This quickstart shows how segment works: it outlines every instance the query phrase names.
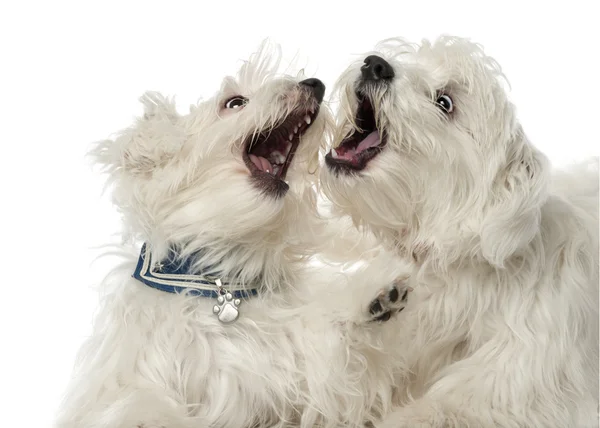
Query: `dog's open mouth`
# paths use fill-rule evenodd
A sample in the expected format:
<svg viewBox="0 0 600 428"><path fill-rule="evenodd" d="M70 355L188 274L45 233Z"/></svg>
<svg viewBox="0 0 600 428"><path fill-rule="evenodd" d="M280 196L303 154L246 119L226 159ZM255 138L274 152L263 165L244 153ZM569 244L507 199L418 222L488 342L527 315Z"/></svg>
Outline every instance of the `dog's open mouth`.
<svg viewBox="0 0 600 428"><path fill-rule="evenodd" d="M252 175L266 192L285 193L289 187L284 181L288 169L293 159L300 142L301 138L317 117L319 109L318 104L308 109L298 109L293 112L278 126L260 132L254 135L246 144L244 152L244 160Z"/></svg>
<svg viewBox="0 0 600 428"><path fill-rule="evenodd" d="M357 93L358 101L358 108L356 113L355 122L359 129L352 132L346 137L342 141L339 145L330 151L325 157L326 163L331 170L338 172L350 172L363 170L371 160L381 152L386 143L386 134L377 128L374 110L369 98Z"/></svg>

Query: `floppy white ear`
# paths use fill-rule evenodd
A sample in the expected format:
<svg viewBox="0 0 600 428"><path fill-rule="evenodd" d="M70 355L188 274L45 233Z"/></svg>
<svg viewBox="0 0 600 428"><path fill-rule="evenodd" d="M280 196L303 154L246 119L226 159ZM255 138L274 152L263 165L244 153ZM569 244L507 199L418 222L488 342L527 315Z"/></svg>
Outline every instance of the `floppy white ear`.
<svg viewBox="0 0 600 428"><path fill-rule="evenodd" d="M497 267L503 267L505 261L519 250L527 246L534 238L539 231L541 216L541 208L547 197L548 174L549 166L546 157L532 146L526 138L520 128L509 145L506 167L499 171L492 194L492 200L484 216L483 222L480 234L480 246L483 256L488 262Z"/></svg>
<svg viewBox="0 0 600 428"><path fill-rule="evenodd" d="M96 163L102 165L110 172L118 170L134 175L147 176L156 168L162 166L179 151L185 140L185 132L177 123L180 116L177 112L173 100L167 98L156 92L147 92L139 98L144 106L144 116L138 119L134 125L120 132L115 141L107 140L99 142L90 153Z"/></svg>

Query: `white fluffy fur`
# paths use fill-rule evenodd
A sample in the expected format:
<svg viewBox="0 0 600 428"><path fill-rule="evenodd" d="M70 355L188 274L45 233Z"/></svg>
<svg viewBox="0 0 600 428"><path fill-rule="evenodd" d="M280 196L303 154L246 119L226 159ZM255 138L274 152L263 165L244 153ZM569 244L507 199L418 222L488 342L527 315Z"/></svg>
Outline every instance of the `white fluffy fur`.
<svg viewBox="0 0 600 428"><path fill-rule="evenodd" d="M380 344L395 331L392 324L367 324L367 307L380 286L360 277L348 285L346 275L332 275L323 268L310 271L307 258L333 241L317 216L315 189L319 149L324 146L325 107L304 137L287 177L291 189L279 200L264 194L252 184L241 156L241 142L252 133L278 123L305 98L295 78L277 75L278 57L265 48L243 66L237 78L227 78L218 94L192 108L188 115L177 114L173 102L153 92L142 97L146 114L113 141L100 142L93 154L110 176L115 203L122 214L126 228L123 266L111 273L102 288L102 300L93 333L80 352L74 376L56 426L62 428L157 428L212 427L357 426L387 410L391 401L392 368L390 354ZM204 249L197 266L215 266L226 279L260 286L261 296L242 302L240 318L232 325L222 325L211 312L215 300L163 293L132 280L139 244L146 240L160 257L174 244L183 255ZM224 100L237 93L250 98L249 104L235 113L222 110Z"/></svg>
<svg viewBox="0 0 600 428"><path fill-rule="evenodd" d="M598 427L598 160L563 171L552 171L546 159L528 140L507 97L500 67L477 45L460 38L442 37L434 43L410 44L398 39L384 41L373 54L384 57L393 67L396 75L391 85L370 91L380 128L388 133L387 147L361 172L353 175L336 174L324 169L322 187L339 210L376 233L383 242L416 262L412 279L415 291L395 342L407 371L398 381L398 407L378 427ZM356 100L355 89L362 57L343 74L339 82L341 105L336 142L353 128ZM451 95L456 109L449 117L434 103L441 92Z"/></svg>

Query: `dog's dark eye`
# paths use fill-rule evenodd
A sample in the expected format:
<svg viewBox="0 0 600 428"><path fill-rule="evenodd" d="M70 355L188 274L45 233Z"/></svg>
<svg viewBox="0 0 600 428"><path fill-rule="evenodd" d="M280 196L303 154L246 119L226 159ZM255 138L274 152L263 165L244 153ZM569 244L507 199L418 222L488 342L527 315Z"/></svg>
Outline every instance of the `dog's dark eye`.
<svg viewBox="0 0 600 428"><path fill-rule="evenodd" d="M237 109L243 107L248 103L248 99L244 97L240 96L235 96L226 101L224 105L224 108L233 109Z"/></svg>
<svg viewBox="0 0 600 428"><path fill-rule="evenodd" d="M440 108L444 110L446 113L450 113L453 111L454 107L453 102L450 96L443 94L437 98L436 102Z"/></svg>

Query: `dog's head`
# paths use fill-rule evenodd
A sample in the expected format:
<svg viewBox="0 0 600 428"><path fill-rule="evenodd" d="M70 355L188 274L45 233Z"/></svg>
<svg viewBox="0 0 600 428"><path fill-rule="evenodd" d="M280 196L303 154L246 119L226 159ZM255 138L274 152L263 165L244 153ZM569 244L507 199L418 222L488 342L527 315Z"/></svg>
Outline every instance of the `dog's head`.
<svg viewBox="0 0 600 428"><path fill-rule="evenodd" d="M306 232L307 218L316 213L314 186L317 176L319 150L324 147L324 135L327 112L320 109L325 87L318 79L307 79L277 74L281 55L265 44L258 53L242 66L237 76L225 78L219 92L215 96L192 107L188 115L177 114L173 101L152 92L141 97L146 111L132 127L124 131L113 141L102 141L94 151L95 159L106 168L114 184L114 200L122 213L129 231L139 240L150 241L155 251L160 253L172 244L182 245L190 251L201 249L213 253L211 258L220 260L245 245L251 247L256 255L266 246L276 247Z"/></svg>
<svg viewBox="0 0 600 428"><path fill-rule="evenodd" d="M431 250L448 259L464 256L484 258L492 264L501 266L505 259L530 242L538 229L541 205L545 196L546 160L527 140L515 116L515 110L507 97L500 68L496 62L484 53L480 46L463 39L443 37L432 44L425 41L419 47L396 39L383 42L376 51L362 57L341 76L338 84L341 106L333 148L326 156L326 166L322 175L324 191L341 210L368 225L379 234L415 251Z"/></svg>

